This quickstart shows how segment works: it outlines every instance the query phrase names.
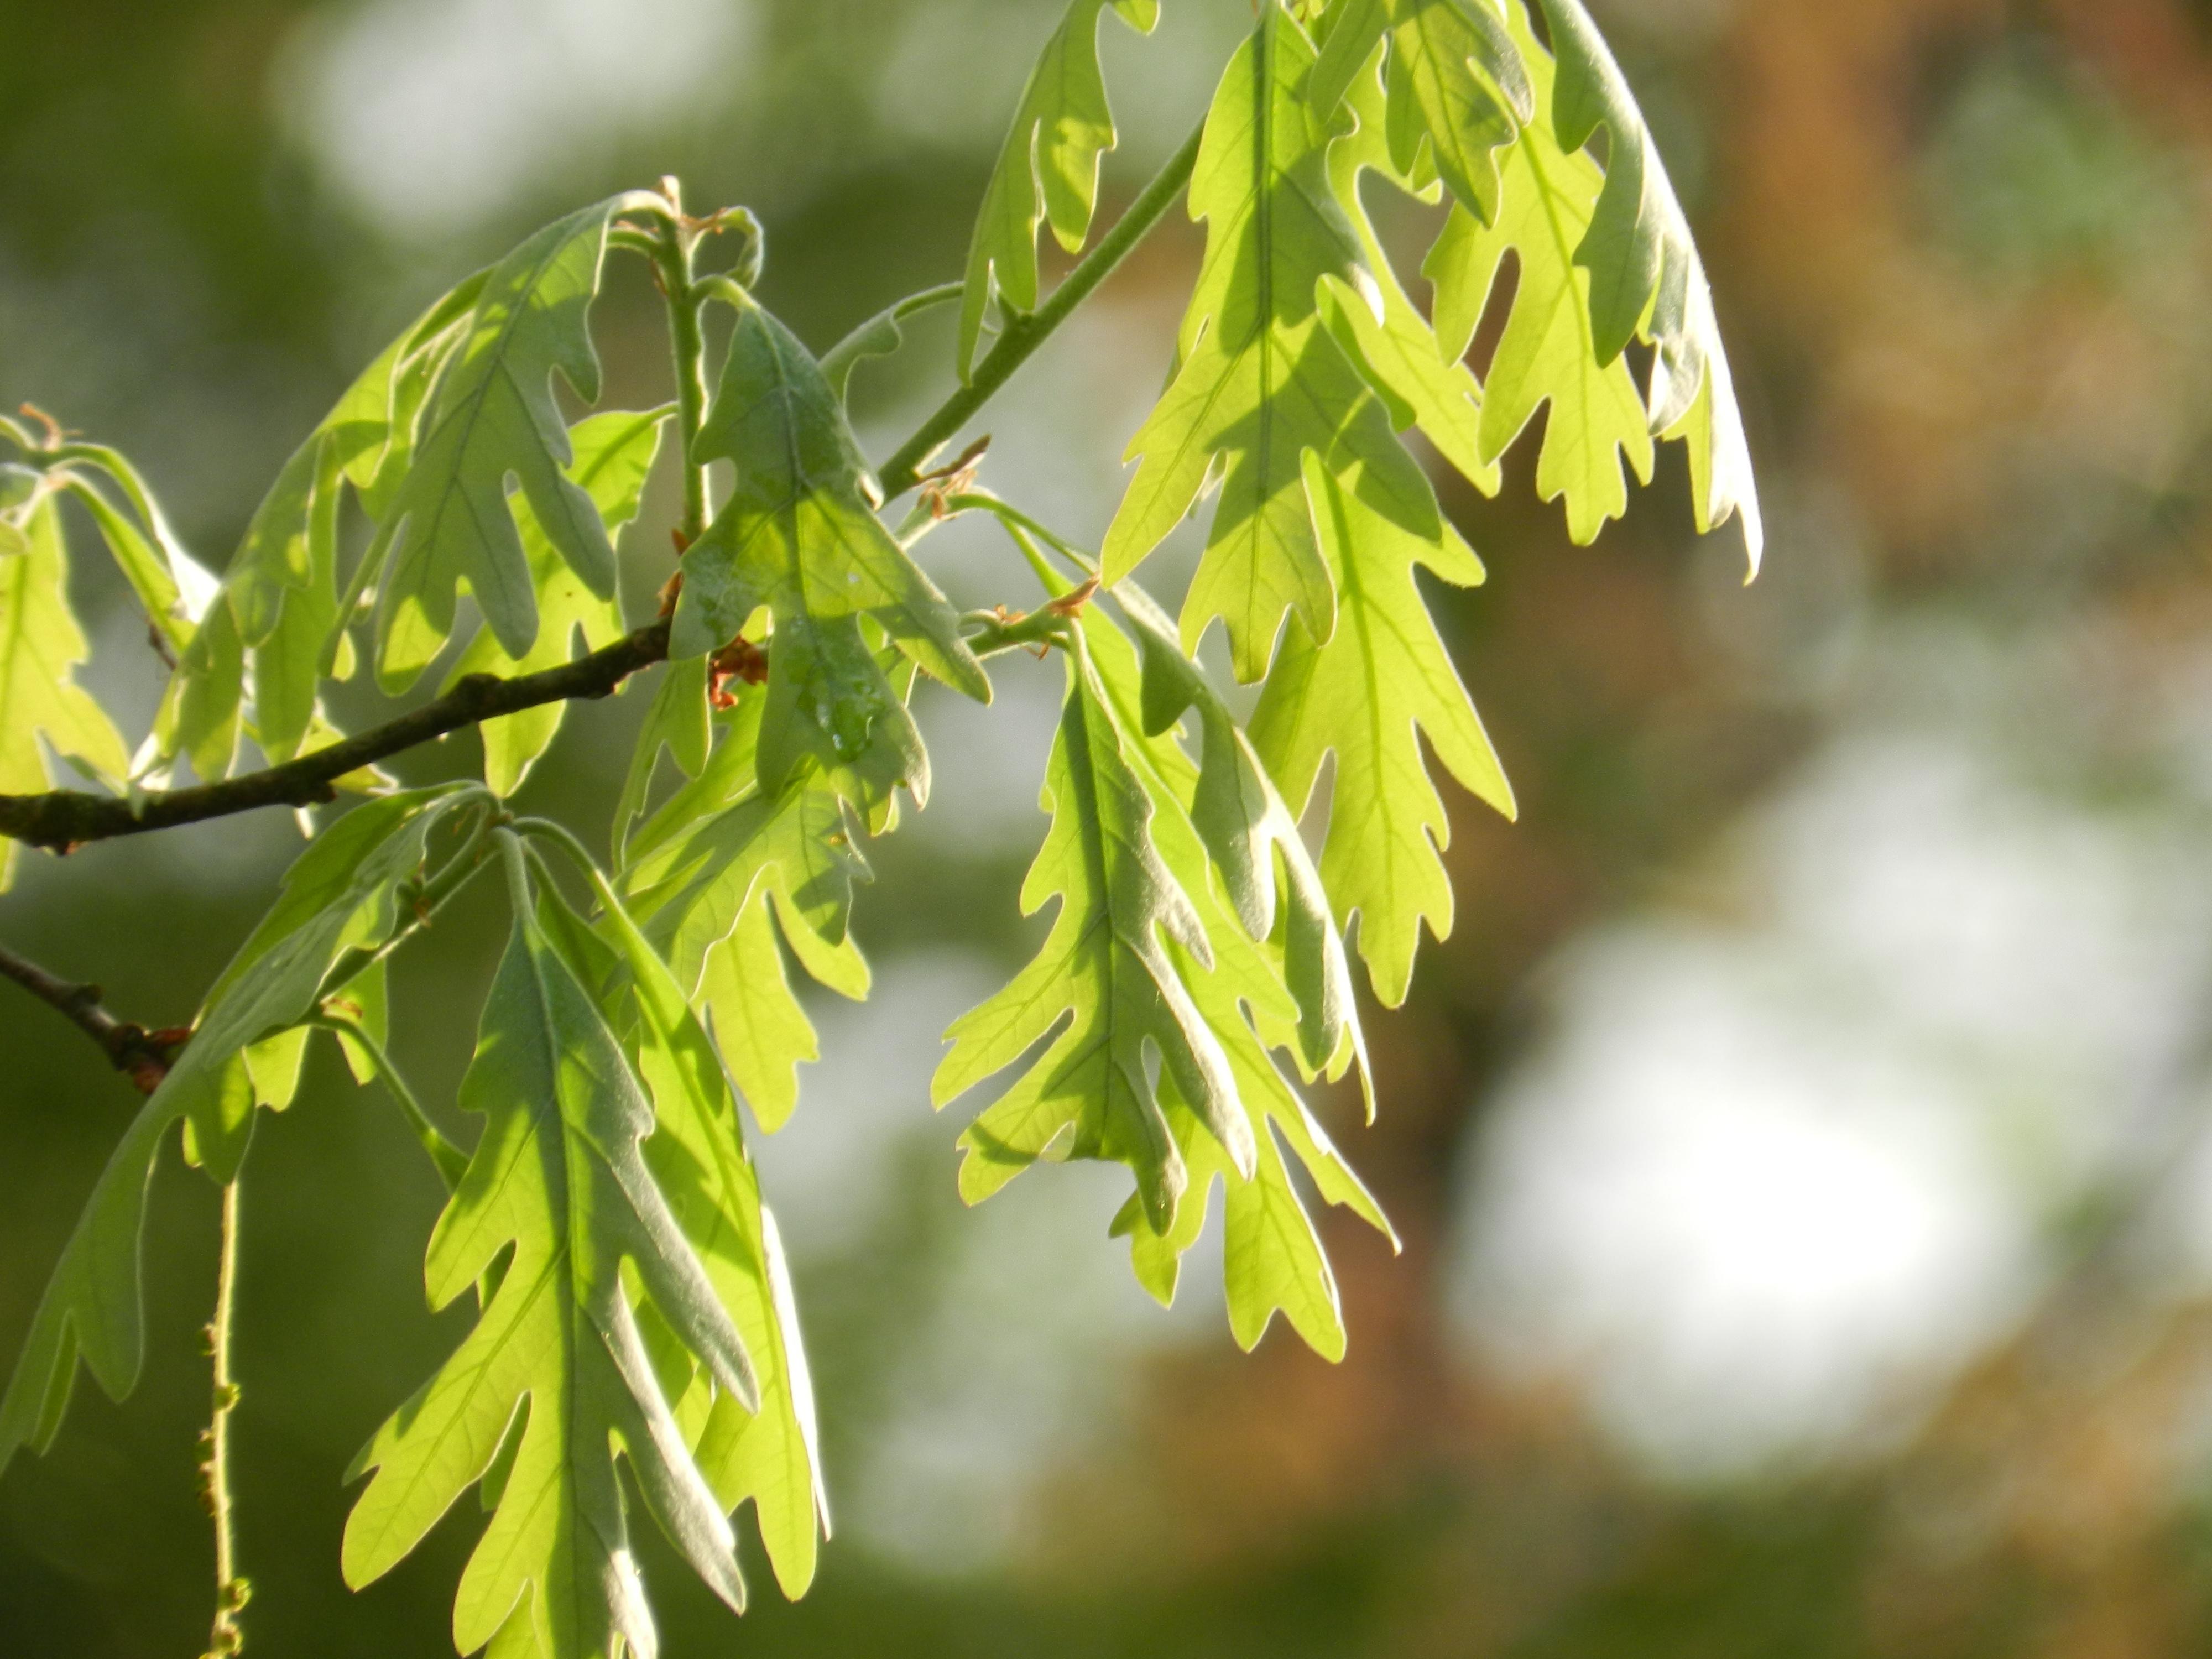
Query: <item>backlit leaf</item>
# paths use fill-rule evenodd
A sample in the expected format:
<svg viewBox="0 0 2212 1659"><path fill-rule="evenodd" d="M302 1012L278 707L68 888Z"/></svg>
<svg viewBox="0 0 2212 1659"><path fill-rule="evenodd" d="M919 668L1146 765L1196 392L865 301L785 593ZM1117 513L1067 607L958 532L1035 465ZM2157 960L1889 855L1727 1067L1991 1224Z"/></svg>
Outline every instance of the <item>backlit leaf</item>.
<svg viewBox="0 0 2212 1659"><path fill-rule="evenodd" d="M1094 212L1100 156L1115 144L1115 136L1097 45L1098 21L1109 0L1069 0L1068 8L1030 76L980 208L968 254L958 341L958 367L964 380L975 359L992 292L1015 313L1035 311L1039 301L1036 237L1040 223L1048 220L1061 246L1073 252L1083 246ZM1158 0L1110 0L1112 9L1139 33L1150 33L1158 17Z"/></svg>

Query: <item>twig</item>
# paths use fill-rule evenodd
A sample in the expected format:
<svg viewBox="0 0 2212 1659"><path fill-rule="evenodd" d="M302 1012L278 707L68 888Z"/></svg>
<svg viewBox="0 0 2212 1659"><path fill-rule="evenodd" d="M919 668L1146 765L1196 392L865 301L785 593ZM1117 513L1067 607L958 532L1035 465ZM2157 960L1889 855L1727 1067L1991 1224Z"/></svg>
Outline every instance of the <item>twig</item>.
<svg viewBox="0 0 2212 1659"><path fill-rule="evenodd" d="M138 1024L117 1019L102 1006L99 986L66 981L0 946L0 976L8 977L69 1018L100 1048L117 1070L124 1072L143 1093L151 1094L165 1077L175 1052L189 1036L189 1028L169 1028L151 1031Z"/></svg>
<svg viewBox="0 0 2212 1659"><path fill-rule="evenodd" d="M32 795L0 795L0 835L63 853L86 843L276 805L298 806L333 799L335 779L465 726L553 702L610 696L629 676L667 657L668 624L664 620L641 629L586 656L536 673L506 678L488 674L465 675L447 693L384 725L286 763L220 782L144 795L137 801L69 790Z"/></svg>
<svg viewBox="0 0 2212 1659"><path fill-rule="evenodd" d="M229 1480L230 1421L240 1395L231 1368L232 1325L238 1255L240 1182L235 1177L223 1188L218 1282L214 1316L205 1330L206 1346L212 1361L212 1406L210 1425L201 1437L208 1453L201 1467L204 1481L203 1496L214 1528L216 1598L210 1644L203 1659L232 1659L245 1645L238 1618L251 1596L251 1584L237 1571L234 1502Z"/></svg>
<svg viewBox="0 0 2212 1659"><path fill-rule="evenodd" d="M1203 131L1202 125L1193 132L1097 246L1071 270L1051 296L1036 312L1012 317L990 351L975 365L969 383L957 389L881 467L878 478L885 501L892 500L913 487L929 459L1012 375L1106 277L1163 216L1185 187L1194 168Z"/></svg>

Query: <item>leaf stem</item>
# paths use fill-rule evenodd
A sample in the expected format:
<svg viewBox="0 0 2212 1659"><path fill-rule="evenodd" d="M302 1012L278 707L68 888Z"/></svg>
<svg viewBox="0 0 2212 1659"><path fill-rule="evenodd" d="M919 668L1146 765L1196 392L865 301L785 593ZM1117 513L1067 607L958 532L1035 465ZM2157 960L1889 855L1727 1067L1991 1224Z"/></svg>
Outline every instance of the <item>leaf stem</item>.
<svg viewBox="0 0 2212 1659"><path fill-rule="evenodd" d="M496 815L488 814L478 821L471 836L411 900L412 918L380 945L352 947L332 964L318 988L315 1001L319 1006L374 964L386 958L417 932L429 926L434 917L483 869L489 834Z"/></svg>
<svg viewBox="0 0 2212 1659"><path fill-rule="evenodd" d="M208 1454L202 1466L204 1499L214 1525L216 1603L205 1659L228 1659L242 1651L244 1640L238 1617L251 1596L251 1584L237 1571L234 1498L229 1480L230 1426L240 1393L232 1371L232 1334L238 1255L240 1182L235 1177L222 1188L218 1282L213 1318L204 1332L212 1369L212 1406L210 1426L202 1437Z"/></svg>
<svg viewBox="0 0 2212 1659"><path fill-rule="evenodd" d="M1105 235L1071 270L1039 310L1012 318L990 351L975 364L969 382L955 390L882 466L878 476L886 501L913 488L929 458L966 422L1089 296L1155 225L1184 189L1195 166L1204 128L1201 122Z"/></svg>
<svg viewBox="0 0 2212 1659"><path fill-rule="evenodd" d="M381 1044L358 1022L325 1008L308 1018L307 1024L342 1034L360 1046L374 1063L382 1081L435 1168L449 1193L456 1188L469 1164L469 1154L444 1134L433 1121Z"/></svg>
<svg viewBox="0 0 2212 1659"><path fill-rule="evenodd" d="M673 179L665 182L677 217L661 220L652 237L653 257L668 313L682 448L683 505L679 532L687 548L703 534L708 518L708 481L706 465L696 459L708 395L702 315L704 295L695 277L693 258L698 234L683 220Z"/></svg>

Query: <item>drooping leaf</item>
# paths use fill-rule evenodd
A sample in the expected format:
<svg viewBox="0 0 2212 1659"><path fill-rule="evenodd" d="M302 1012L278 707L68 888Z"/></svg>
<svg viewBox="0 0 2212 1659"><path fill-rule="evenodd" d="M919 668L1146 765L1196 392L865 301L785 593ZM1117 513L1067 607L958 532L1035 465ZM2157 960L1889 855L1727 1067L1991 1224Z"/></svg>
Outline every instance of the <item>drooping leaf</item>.
<svg viewBox="0 0 2212 1659"><path fill-rule="evenodd" d="M230 1180L244 1152L257 1090L242 1052L271 1030L299 1020L364 910L388 914L393 886L419 866L429 831L456 804L455 791L447 787L380 798L349 812L315 840L288 873L283 894L213 987L193 1035L106 1164L41 1300L0 1409L0 1470L23 1444L43 1451L59 1427L81 1355L109 1397L120 1400L135 1387L144 1351L139 1261L146 1190L156 1154L170 1126L185 1118L199 1160L216 1181ZM276 1097L284 1067L280 1054L264 1049L268 1093Z"/></svg>
<svg viewBox="0 0 2212 1659"><path fill-rule="evenodd" d="M0 561L0 793L33 793L52 783L40 746L41 738L57 753L119 785L130 761L115 725L88 691L76 683L75 671L88 656L87 643L67 602L67 555L60 519L52 496L32 507L23 525L23 552ZM0 887L4 887L11 871L15 842L0 846Z"/></svg>
<svg viewBox="0 0 2212 1659"><path fill-rule="evenodd" d="M1424 734L1447 770L1465 787L1510 817L1514 810L1510 786L1420 595L1413 573L1419 566L1457 586L1480 582L1483 567L1454 530L1432 540L1407 534L1358 508L1332 479L1322 479L1316 505L1334 576L1345 594L1343 621L1325 646L1294 626L1250 720L1251 740L1292 810L1302 816L1327 753L1336 757L1322 876L1338 915L1358 915L1358 947L1379 1000L1391 1007L1404 1000L1422 922L1440 939L1452 927L1453 892L1438 852L1449 842L1449 818L1427 774L1420 744Z"/></svg>
<svg viewBox="0 0 2212 1659"><path fill-rule="evenodd" d="M768 696L757 757L763 788L773 791L809 756L829 769L851 763L888 734L906 757L907 775L926 789L926 763L919 735L860 627L866 617L927 672L980 701L989 701L989 682L958 632L957 614L874 514L871 482L837 398L813 359L789 331L755 304L740 307L721 379L696 448L698 459L736 461L738 486L708 531L683 556L684 583L672 626L671 655L693 657L730 641L763 607L773 619Z"/></svg>
<svg viewBox="0 0 2212 1659"><path fill-rule="evenodd" d="M386 691L404 690L443 645L452 628L457 588L466 583L492 631L511 656L521 656L534 642L539 623L526 553L507 496L512 477L551 546L593 594L611 596L615 573L612 546L586 492L566 475L573 453L550 382L556 369L587 404L599 397L599 371L586 317L599 285L609 222L629 198L617 196L573 213L536 233L492 269L471 311L464 337L438 373L408 469L395 487L372 558L380 565L374 660Z"/></svg>
<svg viewBox="0 0 2212 1659"><path fill-rule="evenodd" d="M668 663L660 669L654 695L638 732L610 833L617 869L627 861L631 828L644 811L659 758L665 749L686 777L696 777L706 764L711 741L708 661L702 656Z"/></svg>
<svg viewBox="0 0 2212 1659"><path fill-rule="evenodd" d="M1173 1298L1181 1258L1203 1227L1209 1189L1217 1176L1226 1188L1224 1285L1233 1334L1245 1348L1255 1344L1279 1308L1315 1351L1334 1360L1343 1355L1346 1338L1332 1269L1289 1175L1281 1146L1295 1152L1325 1201L1347 1206L1396 1244L1380 1209L1334 1148L1268 1051L1297 1046L1298 1007L1287 972L1288 941L1255 940L1237 913L1229 882L1208 878L1224 867L1210 845L1229 829L1225 820L1210 836L1194 819L1220 815L1222 784L1192 763L1166 725L1147 738L1139 729L1190 686L1158 653L1176 649L1154 618L1148 627L1144 673L1130 642L1093 606L1082 620L1089 653L1132 768L1154 806L1152 828L1160 858L1190 900L1213 957L1210 967L1191 959L1179 944L1170 949L1199 1012L1227 1059L1239 1118L1248 1126L1255 1162L1243 1170L1189 1104L1172 1074L1163 1073L1160 1091L1167 1124L1191 1183L1167 1229L1148 1227L1140 1194L1133 1194L1112 1229L1132 1237L1132 1261L1139 1279L1163 1303ZM1347 1022L1341 1054L1364 1062L1355 1026ZM1116 592L1133 621L1146 607L1126 586Z"/></svg>
<svg viewBox="0 0 2212 1659"><path fill-rule="evenodd" d="M1704 532L1740 514L1751 569L1755 574L1763 550L1763 527L1742 422L1705 270L1675 191L1627 82L1580 0L1541 0L1558 58L1552 129L1562 149L1579 152L1601 125L1608 132L1605 182L1574 260L1589 273L1593 337L1600 360L1611 362L1635 335L1656 347L1648 401L1651 430L1662 436L1683 438L1691 448L1696 521Z"/></svg>
<svg viewBox="0 0 2212 1659"><path fill-rule="evenodd" d="M526 893L519 893L513 933L485 1005L476 1056L462 1085L462 1107L485 1118L483 1134L429 1244L426 1284L433 1307L446 1306L507 1261L474 1328L437 1374L380 1430L354 1472L375 1471L348 1519L342 1559L347 1582L358 1588L391 1570L493 1462L514 1422L522 1421L490 1522L461 1579L453 1623L456 1649L550 1659L612 1659L620 1651L654 1652L653 1631L632 1556L615 1457L627 1459L648 1507L693 1569L732 1607L742 1607L743 1591L729 1523L692 1458L651 1362L623 1279L627 1263L664 1325L708 1367L720 1389L757 1403L746 1350L648 1166L641 1145L654 1127L652 1105L591 996L541 926Z"/></svg>
<svg viewBox="0 0 2212 1659"><path fill-rule="evenodd" d="M271 761L281 763L295 756L320 713L317 684L326 672L344 678L351 667L343 653L337 583L338 514L342 485L349 481L365 500L389 489L388 478L404 471L430 380L460 339L461 325L481 293L485 274L480 271L443 296L379 355L294 453L256 511L224 577L224 589L247 656L253 700L252 736ZM199 663L188 653L179 678L189 682L222 665Z"/></svg>
<svg viewBox="0 0 2212 1659"><path fill-rule="evenodd" d="M587 652L610 643L623 631L619 599L594 594L556 550L526 500L514 506L540 617L537 638L527 652L512 657L489 629L479 633L456 660L447 684L471 672L522 675L569 661L578 632ZM611 411L587 417L569 434L574 459L567 470L569 479L587 493L611 536L633 520L671 409L639 412ZM499 795L511 795L558 732L566 704L557 701L482 723L485 782Z"/></svg>
<svg viewBox="0 0 2212 1659"><path fill-rule="evenodd" d="M1365 1079L1365 1057L1343 944L1322 880L1291 816L1243 729L1205 675L1177 647L1170 621L1131 583L1116 591L1142 646L1142 720L1145 734L1156 738L1176 726L1186 711L1196 710L1200 728L1201 763L1183 805L1212 862L1231 908L1254 941L1266 941L1275 932L1279 888L1283 904L1283 979L1297 1005L1304 1067L1313 1073L1356 1052Z"/></svg>
<svg viewBox="0 0 2212 1659"><path fill-rule="evenodd" d="M592 878L603 910L602 929L621 953L637 1011L634 1051L655 1106L657 1131L646 1145L647 1162L752 1359L760 1391L757 1411L714 1385L710 1375L698 1374L676 1407L699 1467L726 1511L750 1498L772 1565L787 1596L803 1595L813 1576L818 1537L828 1533L811 1383L781 1243L738 1129L736 1095L714 1044L695 1015L673 974L596 871Z"/></svg>
<svg viewBox="0 0 2212 1659"><path fill-rule="evenodd" d="M1386 100L1372 52L1359 72L1347 79L1334 102L1349 104L1358 126L1331 146L1329 159L1330 185L1358 234L1367 268L1355 291L1332 278L1328 284L1327 321L1389 410L1393 426L1401 431L1416 425L1438 452L1478 489L1494 495L1500 483L1498 463L1482 459L1480 444L1481 391L1464 363L1446 358L1432 329L1400 283L1360 198L1360 179L1365 172L1377 173L1408 193L1433 200L1438 187L1432 182L1424 192L1393 162L1386 135ZM1351 24L1340 21L1325 49L1334 48Z"/></svg>
<svg viewBox="0 0 2212 1659"><path fill-rule="evenodd" d="M1145 1215L1156 1232L1173 1226L1189 1175L1170 1130L1161 1092L1170 1089L1200 1115L1241 1171L1253 1169L1254 1144L1220 1042L1195 1006L1170 947L1206 969L1214 957L1190 896L1165 866L1152 837L1156 803L1131 764L1096 670L1080 652L1070 657L1068 692L1048 768L1042 801L1052 824L1022 890L1025 915L1058 897L1052 931L1039 953L1004 990L953 1024L932 1089L939 1107L1012 1062L1050 1033L1052 1039L1018 1079L962 1134L961 1193L971 1204L995 1191L1037 1159L1101 1158L1130 1166ZM1156 1090L1146 1063L1147 1045L1159 1054L1161 1085Z"/></svg>
<svg viewBox="0 0 2212 1659"><path fill-rule="evenodd" d="M1391 80L1389 147L1399 173L1411 174L1425 143L1437 172L1459 203L1485 224L1496 222L1501 185L1494 151L1513 144L1520 125L1534 118L1534 93L1521 54L1490 0L1390 0L1389 73Z"/></svg>
<svg viewBox="0 0 2212 1659"><path fill-rule="evenodd" d="M962 380L969 378L994 289L1003 307L1017 313L1035 311L1040 299L1036 238L1040 224L1048 220L1059 243L1071 253L1083 246L1095 209L1100 156L1116 143L1097 47L1098 21L1108 5L1139 33L1150 33L1158 20L1158 0L1069 0L1067 9L1031 71L985 193L971 238L963 289L957 360Z"/></svg>
<svg viewBox="0 0 2212 1659"><path fill-rule="evenodd" d="M1314 637L1327 639L1336 626L1336 595L1316 530L1311 479L1326 474L1344 481L1365 510L1424 536L1439 533L1433 497L1418 465L1396 441L1389 414L1319 318L1317 289L1325 277L1354 282L1362 270L1358 239L1329 188L1326 151L1348 119L1316 118L1305 96L1315 54L1301 27L1276 0L1265 0L1255 30L1230 64L1210 111L1191 190L1191 211L1208 222L1207 252L1181 336L1178 374L1129 447L1142 460L1108 532L1102 558L1109 585L1127 574L1181 520L1217 464L1222 468L1220 494L1203 557L1181 612L1181 641L1190 651L1215 616L1226 622L1237 678L1255 680L1266 671L1286 610L1294 611Z"/></svg>
<svg viewBox="0 0 2212 1659"><path fill-rule="evenodd" d="M1478 454L1486 464L1503 453L1544 404L1550 407L1536 473L1539 493L1546 501L1564 498L1570 534L1586 544L1627 506L1624 460L1641 481L1650 478L1653 459L1652 428L1624 357L1600 356L1592 331L1589 272L1575 264L1603 184L1603 175L1589 155L1561 148L1552 121L1554 66L1530 33L1526 15L1515 0L1510 15L1536 96L1538 115L1503 158L1504 198L1494 223L1486 228L1463 207L1455 207L1424 267L1436 284L1435 329L1447 356L1456 361L1469 345L1509 250L1517 255L1518 273L1511 307L1485 383Z"/></svg>
<svg viewBox="0 0 2212 1659"><path fill-rule="evenodd" d="M771 794L759 790L751 753L763 696L746 696L727 736L698 778L673 796L637 836L623 878L629 902L684 985L709 1012L722 1052L763 1128L771 1133L786 1121L797 1103L797 1066L820 1057L814 1030L789 985L778 940L784 940L812 976L848 998L866 996L870 971L848 930L854 886L873 878L858 844L865 832L849 781L842 785L810 764Z"/></svg>

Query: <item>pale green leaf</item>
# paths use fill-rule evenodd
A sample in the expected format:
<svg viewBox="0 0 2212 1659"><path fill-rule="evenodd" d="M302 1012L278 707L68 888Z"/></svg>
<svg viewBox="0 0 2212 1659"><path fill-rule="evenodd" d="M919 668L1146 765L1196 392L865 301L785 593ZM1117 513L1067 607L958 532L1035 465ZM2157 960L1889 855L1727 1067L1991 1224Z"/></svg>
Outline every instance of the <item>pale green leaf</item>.
<svg viewBox="0 0 2212 1659"><path fill-rule="evenodd" d="M348 1521L341 1563L356 1588L390 1571L491 1464L517 1415L524 1420L491 1519L462 1577L453 1614L455 1647L556 1659L611 1659L623 1648L653 1653L653 1632L632 1557L616 1455L627 1460L648 1507L692 1568L732 1607L743 1605L733 1534L690 1453L652 1364L623 1279L627 1265L662 1321L709 1369L718 1386L749 1401L757 1398L744 1346L641 1153L653 1111L613 1032L520 892L513 933L485 1005L477 1054L461 1087L463 1109L484 1116L484 1130L429 1244L426 1284L433 1307L445 1307L506 1262L472 1331L435 1376L376 1433L355 1472L375 1471Z"/></svg>
<svg viewBox="0 0 2212 1659"><path fill-rule="evenodd" d="M868 476L836 396L806 349L776 320L750 302L740 307L720 386L696 446L696 459L737 462L737 489L683 561L684 582L672 630L671 655L684 659L721 647L765 606L774 623L766 705L757 756L763 787L774 790L809 756L828 769L850 764L882 740L895 743L918 795L927 790L926 761L918 732L860 628L864 617L878 625L901 651L938 679L987 702L990 684L959 634L955 611L874 514Z"/></svg>
<svg viewBox="0 0 2212 1659"><path fill-rule="evenodd" d="M577 634L588 652L619 638L624 624L618 597L594 594L556 551L526 499L514 507L535 594L539 623L537 636L528 651L511 656L491 630L482 630L456 659L447 684L468 673L525 674L569 661ZM589 495L611 536L635 517L671 409L639 412L611 411L586 417L569 433L574 455L567 476ZM485 782L497 795L511 795L559 732L566 704L557 701L481 724Z"/></svg>
<svg viewBox="0 0 2212 1659"><path fill-rule="evenodd" d="M1420 146L1425 142L1436 171L1459 202L1485 223L1495 222L1501 183L1494 152L1514 143L1520 124L1534 117L1534 93L1518 48L1489 0L1389 0L1390 148L1399 173L1413 173Z"/></svg>
<svg viewBox="0 0 2212 1659"><path fill-rule="evenodd" d="M124 742L107 715L75 679L75 671L89 655L86 641L68 605L67 555L59 514L52 496L33 507L25 522L25 552L0 562L0 793L33 793L47 788L52 781L39 744L42 737L58 755L72 758L96 775L119 782L130 765Z"/></svg>
<svg viewBox="0 0 2212 1659"><path fill-rule="evenodd" d="M1511 19L1537 99L1538 116L1503 158L1504 199L1494 223L1486 228L1463 207L1456 207L1424 267L1436 284L1436 331L1449 359L1463 355L1486 307L1507 252L1518 255L1511 308L1484 386L1479 456L1486 463L1503 453L1543 406L1550 405L1536 473L1539 493L1546 501L1564 498L1570 532L1577 544L1592 541L1606 522L1626 511L1625 462L1642 481L1650 478L1653 459L1651 427L1624 357L1600 356L1591 330L1590 274L1574 261L1591 221L1604 176L1588 155L1561 148L1551 121L1553 70L1516 0Z"/></svg>
<svg viewBox="0 0 2212 1659"><path fill-rule="evenodd" d="M1095 210L1100 156L1116 143L1097 47L1097 23L1109 0L1072 0L1030 76L985 193L971 237L963 289L957 361L962 380L969 378L994 289L1003 307L1015 313L1034 312L1040 298L1036 238L1040 224L1048 220L1060 244L1071 252L1082 247ZM1158 17L1158 0L1110 0L1113 10L1139 33L1150 33Z"/></svg>
<svg viewBox="0 0 2212 1659"><path fill-rule="evenodd" d="M1751 569L1755 574L1763 550L1763 527L1747 443L1706 275L1676 193L1626 79L1580 0L1541 0L1558 58L1552 128L1561 148L1579 152L1601 125L1607 131L1605 183L1574 260L1591 275L1590 303L1595 346L1601 362L1612 362L1636 334L1656 347L1648 401L1652 431L1684 438L1692 448L1697 526L1705 532L1740 514Z"/></svg>
<svg viewBox="0 0 2212 1659"><path fill-rule="evenodd" d="M629 917L602 876L592 876L605 916L601 927L623 953L639 1014L635 1041L640 1071L654 1100L658 1131L645 1145L648 1164L752 1360L760 1392L757 1411L699 1376L678 1414L699 1418L692 1440L695 1459L726 1511L751 1498L772 1565L787 1595L802 1595L813 1576L818 1534L828 1533L828 1512L821 1486L811 1389L781 1243L738 1129L736 1099L721 1060L671 970Z"/></svg>
<svg viewBox="0 0 2212 1659"><path fill-rule="evenodd" d="M119 1401L136 1386L144 1346L139 1261L146 1190L156 1154L169 1127L186 1118L205 1168L219 1182L234 1176L250 1126L255 1090L240 1051L302 1016L363 910L390 907L392 887L419 866L429 831L456 803L453 789L442 788L382 798L349 812L310 845L288 873L282 896L214 986L191 1039L109 1158L40 1304L0 1409L0 1470L25 1443L43 1451L59 1426L81 1354L106 1393ZM285 1082L282 1054L263 1048L270 1096Z"/></svg>
<svg viewBox="0 0 2212 1659"><path fill-rule="evenodd" d="M442 647L452 629L457 590L465 583L491 630L511 655L521 656L534 642L539 624L528 560L508 498L511 477L557 554L595 595L611 596L616 575L612 546L588 495L562 471L572 459L567 428L553 395L552 375L557 371L587 404L599 397L599 370L586 316L598 289L609 221L628 199L617 196L577 211L537 232L491 270L465 326L465 335L438 373L410 462L393 492L372 558L381 559L375 659L380 681L389 692L405 690Z"/></svg>
<svg viewBox="0 0 2212 1659"><path fill-rule="evenodd" d="M1004 990L953 1024L932 1091L939 1107L1015 1060L1050 1033L1051 1040L1018 1078L962 1135L961 1194L971 1203L988 1196L1037 1159L1097 1158L1123 1162L1133 1170L1143 1209L1155 1232L1172 1227L1189 1176L1147 1067L1147 1046L1159 1054L1161 1084L1197 1112L1241 1170L1252 1169L1255 1146L1220 1042L1196 1007L1170 951L1176 945L1201 968L1214 957L1191 896L1164 865L1152 836L1157 805L1131 763L1095 669L1080 652L1070 659L1068 689L1042 796L1052 825L1022 890L1024 914L1059 899L1052 931L1039 953Z"/></svg>
<svg viewBox="0 0 2212 1659"><path fill-rule="evenodd" d="M1453 894L1439 852L1449 841L1449 820L1424 764L1422 736L1459 783L1510 817L1513 796L1477 714L1428 614L1413 576L1418 566L1459 586L1480 583L1483 568L1453 530L1431 540L1403 532L1322 477L1316 480L1316 507L1334 578L1345 593L1343 622L1325 646L1294 626L1249 724L1253 743L1292 809L1303 814L1326 754L1335 754L1328 828L1320 870L1337 915L1358 915L1358 945L1377 997L1392 1007L1404 1000L1422 923L1441 939L1452 927Z"/></svg>

